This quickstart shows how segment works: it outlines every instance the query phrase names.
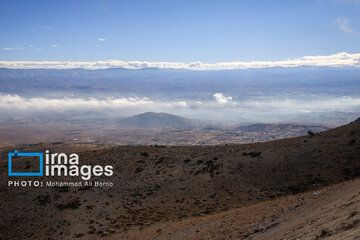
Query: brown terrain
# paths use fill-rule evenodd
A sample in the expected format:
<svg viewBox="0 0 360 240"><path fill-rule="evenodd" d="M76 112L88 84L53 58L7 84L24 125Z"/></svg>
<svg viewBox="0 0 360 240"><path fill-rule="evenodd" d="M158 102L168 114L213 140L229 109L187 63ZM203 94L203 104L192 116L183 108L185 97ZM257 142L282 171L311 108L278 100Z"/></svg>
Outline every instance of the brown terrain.
<svg viewBox="0 0 360 240"><path fill-rule="evenodd" d="M309 124L305 125L297 124L255 124L239 126L240 125L221 125L206 123L166 113L155 113L150 112L120 119L88 119L73 117L64 119L60 118L55 120L44 116L40 118L11 118L6 120L0 121L0 144L12 144L48 142L65 143L104 143L114 145L174 145L178 146L201 145L212 145L230 143L250 143L267 141L304 135L310 130L314 132L318 132L328 130L328 126L316 124Z"/></svg>
<svg viewBox="0 0 360 240"><path fill-rule="evenodd" d="M92 181L112 181L114 185L110 187L7 187L8 180L75 181L80 181L80 177L7 177L7 153L14 150L15 146L2 146L1 151L1 180L0 197L2 201L1 208L0 239L197 239L359 239L360 231L360 123L359 119L350 124L316 134L260 143L205 146L111 146L103 144L68 143L23 145L15 147L20 151L43 151L48 148L51 152L59 151L76 152L80 154L80 164L114 165L114 175L110 177L93 177Z"/></svg>

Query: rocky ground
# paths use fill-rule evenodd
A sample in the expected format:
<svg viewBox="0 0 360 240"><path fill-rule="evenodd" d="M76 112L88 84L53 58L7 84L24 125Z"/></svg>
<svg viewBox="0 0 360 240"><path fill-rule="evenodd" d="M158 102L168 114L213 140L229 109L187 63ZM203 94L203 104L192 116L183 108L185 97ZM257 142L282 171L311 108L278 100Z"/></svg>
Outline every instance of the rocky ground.
<svg viewBox="0 0 360 240"><path fill-rule="evenodd" d="M319 238L340 239L355 239L359 234L359 180L352 180L360 176L360 119L345 126L317 134L262 143L207 146L127 146L119 147L103 145L83 145L44 144L24 145L15 147L20 151L58 151L79 152L81 164L114 165L114 175L110 177L95 177L93 181L113 181L114 187L53 187L26 187L12 188L7 186L7 181L15 178L7 176L7 153L14 150L14 146L4 146L1 150L1 168L0 209L2 213L0 228L0 239L108 239L282 239L315 239ZM80 181L79 177L51 177L51 181ZM50 177L40 177L36 180L48 181ZM21 180L34 180L34 177L22 177Z"/></svg>
<svg viewBox="0 0 360 240"><path fill-rule="evenodd" d="M131 239L137 239L360 239L360 214L359 210L360 202L360 179L356 179L337 184L300 194L288 196L222 212L173 222L157 223L141 232L134 231L129 233Z"/></svg>

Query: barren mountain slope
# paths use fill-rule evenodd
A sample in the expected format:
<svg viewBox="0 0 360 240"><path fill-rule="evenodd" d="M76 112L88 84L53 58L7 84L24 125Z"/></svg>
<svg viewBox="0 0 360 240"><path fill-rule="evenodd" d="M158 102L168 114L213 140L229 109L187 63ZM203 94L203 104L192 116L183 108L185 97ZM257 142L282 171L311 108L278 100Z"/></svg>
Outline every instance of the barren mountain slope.
<svg viewBox="0 0 360 240"><path fill-rule="evenodd" d="M180 221L159 223L153 225L140 233L136 231L130 233L131 239L249 239L315 239L319 238L324 239L360 239L360 179L356 179L334 185L317 190L267 201L252 205L205 216L191 218Z"/></svg>
<svg viewBox="0 0 360 240"><path fill-rule="evenodd" d="M135 233L139 233L156 224L184 220L219 213L289 195L299 193L360 176L360 119L347 125L312 136L306 136L269 142L243 145L231 145L176 147L153 146L139 147L118 147L80 152L81 164L89 164L114 165L115 173L110 179L97 177L91 180L113 181L114 186L109 188L99 188L95 187L82 189L74 188L10 188L6 186L8 180L6 154L15 148L2 148L1 175L2 183L0 191L2 219L0 226L0 238L5 239L29 238L34 239L67 239L75 237L86 239L109 238L132 239ZM250 214L251 218L243 218L244 224L260 225L259 219L264 217L269 218L268 211L263 212L255 210ZM38 144L34 146L24 146L18 149L23 151L34 150L42 151L62 147ZM63 178L45 177L38 179L47 180L79 181L79 178ZM227 227L216 226L219 232ZM290 230L284 228L284 233ZM162 229L158 231L159 237ZM261 232L261 227L256 231Z"/></svg>

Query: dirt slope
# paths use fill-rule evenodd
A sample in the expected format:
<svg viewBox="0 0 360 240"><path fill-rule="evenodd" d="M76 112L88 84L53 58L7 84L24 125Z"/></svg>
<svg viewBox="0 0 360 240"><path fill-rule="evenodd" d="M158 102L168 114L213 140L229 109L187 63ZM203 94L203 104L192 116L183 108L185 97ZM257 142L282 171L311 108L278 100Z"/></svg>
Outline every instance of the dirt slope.
<svg viewBox="0 0 360 240"><path fill-rule="evenodd" d="M248 239L360 239L360 179L356 179L327 187L297 195L284 197L274 200L267 201L249 206L230 210L220 213L173 222L159 223L152 226L139 233L135 231L129 234L131 239Z"/></svg>
<svg viewBox="0 0 360 240"><path fill-rule="evenodd" d="M215 229L214 237L221 233L228 238L236 238L243 236L262 238L260 234L271 234L263 237L276 238L275 228L288 239L287 234L293 226L318 234L324 229L324 236L337 231L335 225L326 225L324 219L331 219L330 212L321 212L314 202L304 209L303 214L315 214L308 219L318 221L312 226L302 226L302 221L298 222L289 215L287 220L275 225L276 216L282 212L288 211L301 202L291 195L307 191L313 191L327 185L334 184L360 176L360 119L347 125L312 136L306 136L263 143L240 145L194 146L190 147L138 146L117 147L79 152L81 164L102 165L113 165L116 173L110 178L97 177L91 180L112 181L115 186L106 188L95 187L82 189L76 188L7 188L7 181L14 178L7 177L7 152L15 150L7 147L1 149L1 184L0 193L2 218L0 224L0 239L69 239L73 238L92 239L104 238L131 239L152 227L164 224L185 221L198 221L191 225L203 229L206 239L212 231L206 229ZM238 214L239 230L228 229L229 224L222 224L211 227L202 226L196 218L218 216L215 214L224 214L224 219L231 218L228 211L243 211L247 214ZM39 151L61 149L61 145L38 144L30 146L20 146L19 151ZM79 181L79 178L53 177L51 181ZM179 239L196 236L189 226L189 230L185 236L178 235L172 239ZM326 198L342 201L340 195L320 195ZM290 199L273 206L278 200L290 195ZM266 209L262 212L254 204L262 204ZM73 150L79 147L64 146L63 150L69 149ZM273 232L261 230L270 226ZM273 214L274 222L266 222ZM49 181L48 176L38 180ZM331 205L323 205L333 211ZM159 237L162 230L156 229ZM336 215L340 220L345 216ZM315 210L310 212L312 204ZM354 196L359 191L353 191Z"/></svg>

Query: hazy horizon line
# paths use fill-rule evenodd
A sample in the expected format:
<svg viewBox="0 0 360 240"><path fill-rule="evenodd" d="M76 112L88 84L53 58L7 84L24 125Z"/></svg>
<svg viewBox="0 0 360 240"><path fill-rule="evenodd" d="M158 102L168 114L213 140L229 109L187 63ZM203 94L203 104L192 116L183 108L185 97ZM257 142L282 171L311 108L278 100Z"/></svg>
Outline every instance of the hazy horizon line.
<svg viewBox="0 0 360 240"><path fill-rule="evenodd" d="M200 70L224 70L247 69L273 68L276 67L288 68L301 67L360 67L360 53L354 53L340 52L335 54L329 55L305 56L304 57L272 61L234 61L213 63L193 62L189 63L179 62L161 62L139 61L106 60L102 61L0 61L0 68L13 69L78 69L78 68L91 70L115 68L134 69L144 69L148 68L171 69Z"/></svg>

